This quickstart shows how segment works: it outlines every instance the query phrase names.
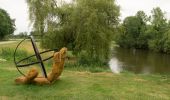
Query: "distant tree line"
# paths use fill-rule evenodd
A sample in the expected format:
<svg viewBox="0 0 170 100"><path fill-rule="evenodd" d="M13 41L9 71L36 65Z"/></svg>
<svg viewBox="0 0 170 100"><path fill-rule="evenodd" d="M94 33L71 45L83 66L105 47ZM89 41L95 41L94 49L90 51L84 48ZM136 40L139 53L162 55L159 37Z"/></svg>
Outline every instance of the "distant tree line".
<svg viewBox="0 0 170 100"><path fill-rule="evenodd" d="M135 16L129 16L125 18L122 24L119 24L119 27L115 36L115 41L121 46L119 47L128 48L143 49L147 49L159 52L170 53L170 21L165 18L165 13L158 7L156 8L154 8L151 12L152 15L151 16L147 16L143 11L138 11Z"/></svg>
<svg viewBox="0 0 170 100"><path fill-rule="evenodd" d="M26 32L20 32L17 34L12 34L7 37L7 38L12 39L22 39L28 37L28 33Z"/></svg>

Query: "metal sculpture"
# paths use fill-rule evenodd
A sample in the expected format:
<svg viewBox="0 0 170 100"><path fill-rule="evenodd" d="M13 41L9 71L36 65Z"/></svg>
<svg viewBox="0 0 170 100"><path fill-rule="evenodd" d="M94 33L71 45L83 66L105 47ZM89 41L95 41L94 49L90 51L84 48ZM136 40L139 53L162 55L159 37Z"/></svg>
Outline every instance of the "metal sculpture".
<svg viewBox="0 0 170 100"><path fill-rule="evenodd" d="M44 77L47 78L47 75L45 67L43 62L48 60L52 58L54 56L47 57L49 58L43 59L41 58L41 54L53 51L57 51L59 49L54 49L48 50L41 52L39 52L39 51L36 44L34 37L30 35L31 36L29 36L24 39L17 45L15 50L14 53L14 62L16 66L17 69L20 73L21 74L24 76L26 75L20 71L19 68L22 67L29 67L30 65L39 64L40 67L42 71ZM33 49L35 54L20 60L21 61L16 61L16 53L18 49L22 42L26 40L26 39L30 39L32 44ZM20 64L20 63L29 59L33 57L36 57L37 59L37 61L36 62L32 62L28 64Z"/></svg>

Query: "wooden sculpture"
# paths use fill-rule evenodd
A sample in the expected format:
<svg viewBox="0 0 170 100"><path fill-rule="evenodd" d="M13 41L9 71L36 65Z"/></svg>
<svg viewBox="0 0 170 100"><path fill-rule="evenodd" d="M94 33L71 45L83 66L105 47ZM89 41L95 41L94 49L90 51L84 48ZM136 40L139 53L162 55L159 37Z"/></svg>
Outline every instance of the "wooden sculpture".
<svg viewBox="0 0 170 100"><path fill-rule="evenodd" d="M67 48L63 47L59 52L54 53L53 62L52 69L50 73L48 74L47 78L43 77L38 77L38 73L37 69L34 68L30 70L26 76L18 77L16 80L15 78L15 83L18 84L30 84L30 83L42 85L45 84L50 84L56 80L58 79L62 72L64 68L64 65L66 57Z"/></svg>

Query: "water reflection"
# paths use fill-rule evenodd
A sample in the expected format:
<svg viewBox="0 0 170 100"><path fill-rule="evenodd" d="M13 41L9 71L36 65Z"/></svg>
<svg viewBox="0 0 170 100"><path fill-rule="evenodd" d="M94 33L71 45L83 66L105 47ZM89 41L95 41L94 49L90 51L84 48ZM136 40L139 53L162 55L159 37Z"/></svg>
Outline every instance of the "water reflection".
<svg viewBox="0 0 170 100"><path fill-rule="evenodd" d="M170 73L170 55L158 53L150 52L151 51L139 50L129 49L115 48L113 54L113 59L111 59L109 63L111 68L113 72L118 73L122 70L120 69L131 71L135 73L141 73L145 74L156 73Z"/></svg>
<svg viewBox="0 0 170 100"><path fill-rule="evenodd" d="M121 66L122 66L120 62L115 58L112 58L109 62L110 69L111 69L113 73L120 73L122 70Z"/></svg>

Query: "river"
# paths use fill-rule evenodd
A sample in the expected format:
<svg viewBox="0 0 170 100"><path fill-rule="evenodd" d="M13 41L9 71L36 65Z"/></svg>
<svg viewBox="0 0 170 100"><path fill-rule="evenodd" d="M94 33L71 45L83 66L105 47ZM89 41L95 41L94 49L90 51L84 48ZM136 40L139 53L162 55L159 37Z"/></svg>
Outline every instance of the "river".
<svg viewBox="0 0 170 100"><path fill-rule="evenodd" d="M129 71L138 74L153 74L158 73L162 74L163 73L165 74L170 73L170 55L167 54L157 53L145 50L128 49L118 48L114 48L113 53L113 58L109 61L110 67L114 73L118 73L122 71Z"/></svg>

